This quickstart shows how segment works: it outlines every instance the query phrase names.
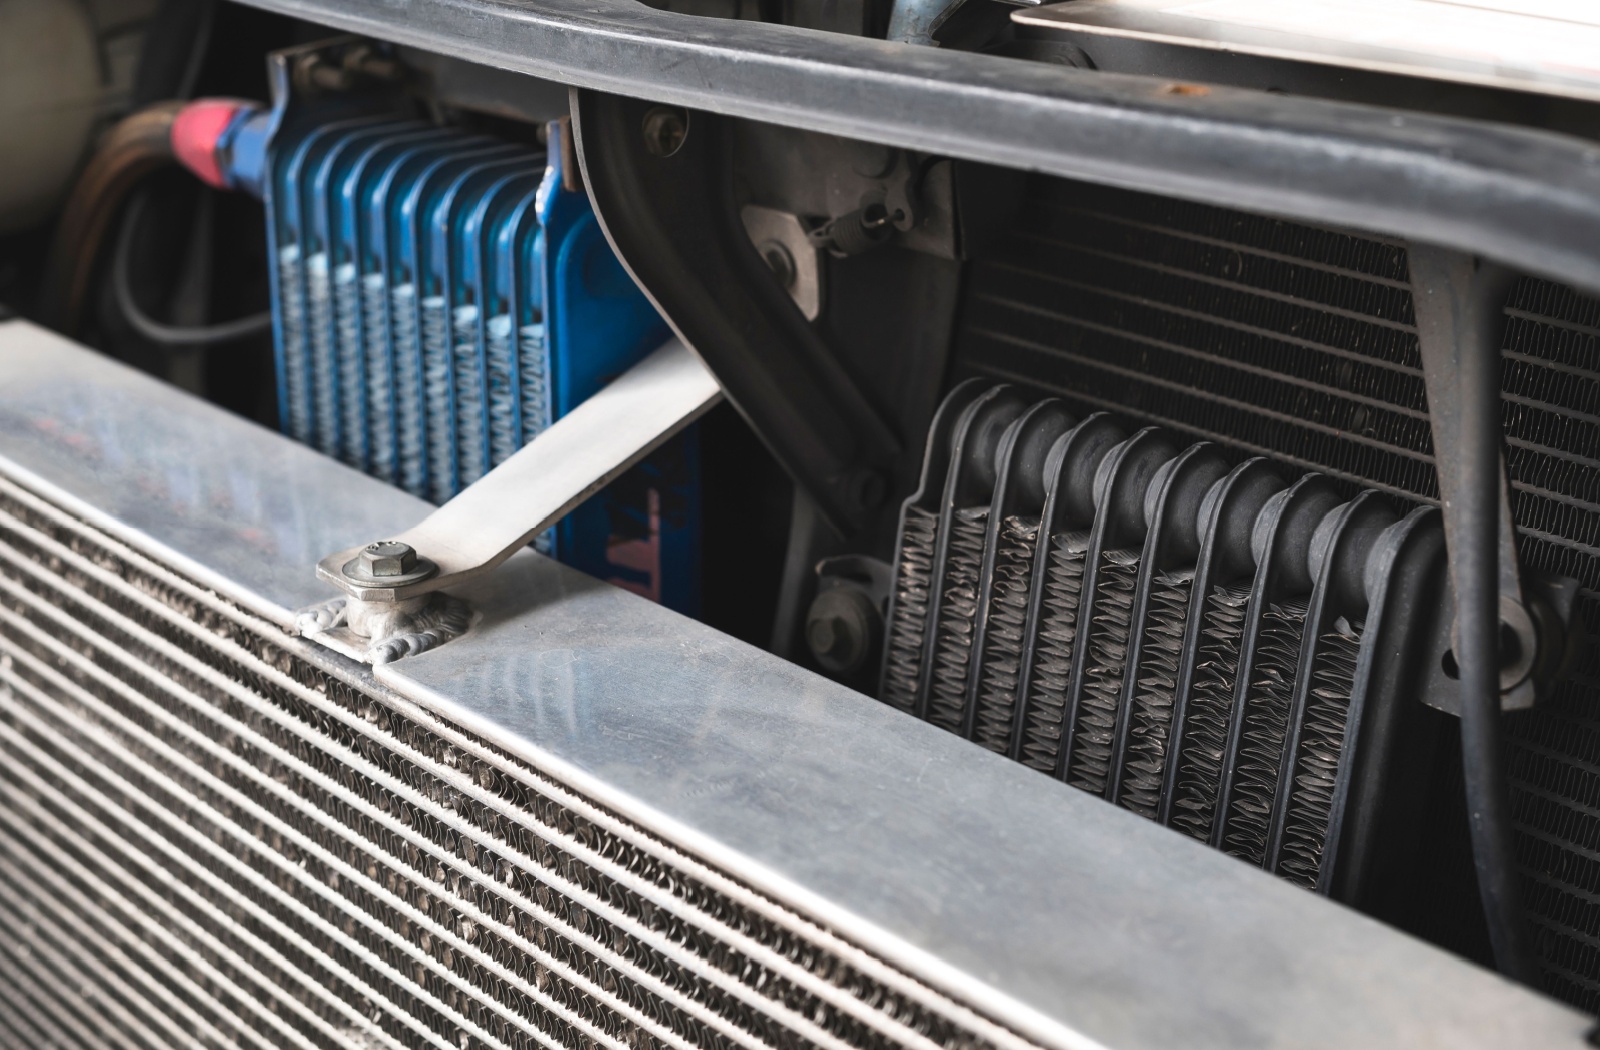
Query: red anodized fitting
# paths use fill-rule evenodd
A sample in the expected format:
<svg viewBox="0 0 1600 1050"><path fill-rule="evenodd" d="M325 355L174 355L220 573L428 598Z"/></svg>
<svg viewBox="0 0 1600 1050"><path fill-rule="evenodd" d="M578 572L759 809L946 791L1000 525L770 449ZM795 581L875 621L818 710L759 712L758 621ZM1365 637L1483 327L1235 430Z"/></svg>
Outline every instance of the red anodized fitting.
<svg viewBox="0 0 1600 1050"><path fill-rule="evenodd" d="M224 172L218 144L241 110L257 108L253 102L231 99L199 99L183 107L174 119L170 135L171 144L177 160L201 180L216 188L229 188L229 181Z"/></svg>

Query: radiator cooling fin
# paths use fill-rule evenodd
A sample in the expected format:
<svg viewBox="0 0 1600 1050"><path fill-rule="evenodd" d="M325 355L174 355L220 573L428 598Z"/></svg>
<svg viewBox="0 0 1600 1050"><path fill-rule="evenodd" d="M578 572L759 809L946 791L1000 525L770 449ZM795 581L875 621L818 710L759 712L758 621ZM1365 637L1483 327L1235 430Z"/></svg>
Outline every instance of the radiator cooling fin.
<svg viewBox="0 0 1600 1050"><path fill-rule="evenodd" d="M949 535L944 568L932 668L932 679L927 703L928 721L956 732L961 728L966 707L967 676L972 654L980 577L988 518L988 507L963 507L956 509L950 517Z"/></svg>
<svg viewBox="0 0 1600 1050"><path fill-rule="evenodd" d="M887 665L881 696L882 701L909 713L913 705L922 657L922 648L926 627L928 595L938 521L936 515L920 508L910 507L906 511L896 572L896 606L901 612L893 623L886 643Z"/></svg>
<svg viewBox="0 0 1600 1050"><path fill-rule="evenodd" d="M984 640L984 650L976 685L974 738L985 748L1002 754L1008 750L1012 733L1020 668L1021 642L1026 623L1028 590L1040 529L1038 517L1009 515L1001 521Z"/></svg>
<svg viewBox="0 0 1600 1050"><path fill-rule="evenodd" d="M1286 738L1306 610L1304 603L1292 600L1270 605L1262 615L1261 630L1252 667L1253 672L1241 711L1237 741L1237 758L1230 781L1231 795L1227 805L1220 845L1226 851L1258 865L1264 862L1270 814L1279 785L1278 776Z"/></svg>
<svg viewBox="0 0 1600 1050"><path fill-rule="evenodd" d="M1149 620L1145 640L1145 649L1128 713L1128 751L1121 791L1124 806L1149 818L1157 818L1173 717L1185 624L1188 616L1193 573L1185 570L1158 575L1149 591Z"/></svg>
<svg viewBox="0 0 1600 1050"><path fill-rule="evenodd" d="M1123 671L1126 661L1138 560L1134 551L1115 550L1102 553L1097 574L1097 601L1090 613L1096 623L1087 646L1081 698L1070 737L1068 782L1094 794L1104 793L1108 781Z"/></svg>
<svg viewBox="0 0 1600 1050"><path fill-rule="evenodd" d="M1027 765L1044 772L1052 772L1060 761L1062 730L1066 720L1065 701L1071 656L1076 638L1077 620L1089 540L1087 532L1076 531L1057 536L1046 554L1045 583L1032 673L1026 684L1027 716L1023 721L1024 743L1021 756Z"/></svg>
<svg viewBox="0 0 1600 1050"><path fill-rule="evenodd" d="M1348 726L1349 702L1358 669L1361 626L1342 619L1333 630L1323 635L1312 677L1312 689L1308 695L1299 748L1291 768L1295 787L1285 826L1281 875L1308 888L1315 888L1337 784L1340 757Z"/></svg>
<svg viewBox="0 0 1600 1050"><path fill-rule="evenodd" d="M1239 652L1249 594L1246 589L1218 587L1210 597L1202 617L1201 646L1195 657L1197 672L1194 688L1187 700L1181 746L1170 751L1176 773L1170 816L1172 826L1199 840L1209 841L1222 780L1229 716L1239 668Z"/></svg>

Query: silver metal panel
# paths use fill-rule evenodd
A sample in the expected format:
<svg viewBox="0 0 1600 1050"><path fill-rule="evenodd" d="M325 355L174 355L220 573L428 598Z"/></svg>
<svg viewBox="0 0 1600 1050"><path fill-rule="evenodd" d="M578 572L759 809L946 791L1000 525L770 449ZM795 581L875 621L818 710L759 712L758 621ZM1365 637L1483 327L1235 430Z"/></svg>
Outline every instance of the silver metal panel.
<svg viewBox="0 0 1600 1050"><path fill-rule="evenodd" d="M10 472L51 497L82 508L85 518L145 550L154 545L258 613L287 626L293 610L329 598L334 592L310 571L321 557L420 521L432 506L132 369L116 363L25 321L0 322L0 452Z"/></svg>
<svg viewBox="0 0 1600 1050"><path fill-rule="evenodd" d="M1581 1046L1588 1019L1490 974L637 598L525 552L464 594L486 612L480 627L443 649L380 670L380 682L492 738L580 790L961 1000L1052 1048ZM173 563L202 568L224 593L259 606L322 597L310 573L319 552L411 521L421 506L257 429L20 324L0 327L0 473L51 486L55 498L108 509L120 535L146 531L140 545Z"/></svg>
<svg viewBox="0 0 1600 1050"><path fill-rule="evenodd" d="M1453 0L1316 0L1286 4L1273 0L1073 0L1011 15L1019 23L1270 57L1600 101L1600 22L1574 4L1559 12L1509 4Z"/></svg>

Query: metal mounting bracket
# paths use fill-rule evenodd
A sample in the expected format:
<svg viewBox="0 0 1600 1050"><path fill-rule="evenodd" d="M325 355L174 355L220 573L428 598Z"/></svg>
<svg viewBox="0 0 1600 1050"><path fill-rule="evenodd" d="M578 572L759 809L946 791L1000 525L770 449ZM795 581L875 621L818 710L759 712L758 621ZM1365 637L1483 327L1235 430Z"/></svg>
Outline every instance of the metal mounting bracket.
<svg viewBox="0 0 1600 1050"><path fill-rule="evenodd" d="M434 634L392 653L393 646L375 654L382 641L419 635L418 621L439 618L440 603L428 603L428 597L485 575L716 404L722 393L715 379L692 351L676 339L669 341L412 528L388 538L328 555L315 567L318 576L343 592L344 597L303 615L301 629L308 634L340 628L372 643L359 657L379 662L435 645L465 627L465 618L457 614L444 629L430 622ZM334 648L351 648L351 639Z"/></svg>
<svg viewBox="0 0 1600 1050"><path fill-rule="evenodd" d="M840 534L867 528L884 501L887 473L900 449L898 439L870 399L759 254L735 205L733 141L728 121L712 113L682 111L591 91L574 91L571 108L577 149L596 216L619 258L676 331L700 353L726 389L729 400Z"/></svg>
<svg viewBox="0 0 1600 1050"><path fill-rule="evenodd" d="M1515 276L1511 271L1462 252L1413 243L1408 252L1417 329L1434 442L1434 450L1454 593L1464 595L1463 564L1485 552L1468 551L1462 491L1472 482L1464 471L1479 468L1464 461L1462 394L1459 388L1465 362L1482 355L1498 373L1504 323L1504 306ZM1533 707L1545 676L1536 672L1560 666L1567 643L1565 618L1570 618L1570 601L1547 601L1540 581L1525 581L1519 557L1503 447L1498 458L1498 502L1495 521L1499 619L1502 633L1514 636L1514 645L1502 644L1500 683L1502 711Z"/></svg>

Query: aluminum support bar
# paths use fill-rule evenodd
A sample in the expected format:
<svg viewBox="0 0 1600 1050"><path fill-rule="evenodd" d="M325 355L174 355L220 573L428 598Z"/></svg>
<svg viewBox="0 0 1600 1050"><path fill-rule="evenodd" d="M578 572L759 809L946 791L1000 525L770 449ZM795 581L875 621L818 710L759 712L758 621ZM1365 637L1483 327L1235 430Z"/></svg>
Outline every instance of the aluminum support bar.
<svg viewBox="0 0 1600 1050"><path fill-rule="evenodd" d="M360 602L400 602L460 584L490 572L588 498L713 407L721 399L721 388L692 351L673 339L547 429L511 457L408 530L386 539L326 556L317 566L317 575ZM382 566L376 574L362 570L363 554L385 555L389 549L409 548L415 555L414 563Z"/></svg>

